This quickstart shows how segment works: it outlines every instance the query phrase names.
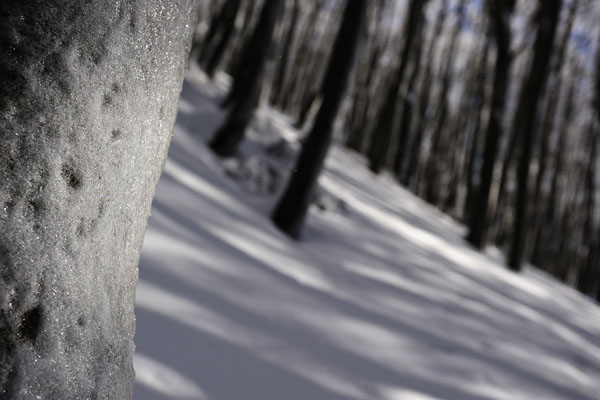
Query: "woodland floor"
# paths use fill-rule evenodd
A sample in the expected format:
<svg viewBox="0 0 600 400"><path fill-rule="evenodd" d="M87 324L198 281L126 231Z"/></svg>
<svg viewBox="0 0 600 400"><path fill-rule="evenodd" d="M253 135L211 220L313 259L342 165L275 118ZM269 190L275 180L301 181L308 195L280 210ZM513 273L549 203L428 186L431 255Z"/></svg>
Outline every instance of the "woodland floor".
<svg viewBox="0 0 600 400"><path fill-rule="evenodd" d="M529 266L519 276L505 269L500 252L477 253L463 241L464 228L397 185L389 176L374 176L366 169L360 157L336 144L330 153L326 169L320 179L320 207L312 207L301 242L291 241L273 226L268 217L282 183L276 179L290 169L297 134L285 116L269 109L260 110L240 159L221 161L204 146L224 116L216 105L224 91L224 83L211 84L197 71L189 72L184 85L174 137L165 169L158 185L142 253L136 305L137 324L135 366L137 374L134 399L284 400L501 399L597 399L600 392L600 308L582 295ZM284 138L288 143L278 155L265 151L266 145Z"/></svg>

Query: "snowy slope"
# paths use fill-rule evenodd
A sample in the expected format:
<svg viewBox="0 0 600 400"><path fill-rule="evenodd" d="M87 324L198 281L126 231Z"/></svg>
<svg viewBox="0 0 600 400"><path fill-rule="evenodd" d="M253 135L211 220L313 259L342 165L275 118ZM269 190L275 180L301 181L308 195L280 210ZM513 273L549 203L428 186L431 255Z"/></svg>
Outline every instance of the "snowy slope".
<svg viewBox="0 0 600 400"><path fill-rule="evenodd" d="M600 308L580 295L531 268L518 276L504 269L499 255L484 255L470 249L462 239L463 228L393 183L389 177L375 177L363 167L357 156L337 147L332 151L321 183L325 210L313 207L302 242L293 242L276 230L267 217L275 197L230 178L222 165L203 144L219 124L221 117L214 101L223 91L205 82L200 74L192 71L184 85L175 135L163 176L159 182L144 243L136 305L137 324L135 366L137 374L135 399L287 400L350 399L378 400L471 399L600 399ZM251 136L259 141L266 136L295 135L282 116L271 110L263 111ZM245 152L254 151L250 143Z"/></svg>

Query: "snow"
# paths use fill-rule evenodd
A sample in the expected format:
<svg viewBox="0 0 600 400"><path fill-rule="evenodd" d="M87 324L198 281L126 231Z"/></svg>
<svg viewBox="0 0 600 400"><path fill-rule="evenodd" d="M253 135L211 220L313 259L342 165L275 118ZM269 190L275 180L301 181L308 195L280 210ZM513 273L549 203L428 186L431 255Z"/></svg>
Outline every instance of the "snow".
<svg viewBox="0 0 600 400"><path fill-rule="evenodd" d="M193 0L155 0L140 2L103 0L91 2L66 1L46 2L2 2L0 40L2 86L0 90L0 332L0 399L78 399L91 398L122 399L131 397L133 378L134 300L138 260L154 188L159 177L171 137L192 28Z"/></svg>
<svg viewBox="0 0 600 400"><path fill-rule="evenodd" d="M281 163L264 148L282 137L291 142L298 136L285 116L263 107L250 132L240 160L219 161L204 145L223 117L216 105L226 86L222 78L215 86L193 68L184 85L174 137L164 171L157 188L142 253L136 303L137 327L134 363L137 375L134 398L141 400L176 399L357 399L371 400L488 399L599 399L600 390L600 310L596 304L530 266L519 276L505 269L500 252L477 253L463 241L463 227L395 184L389 176L372 176L359 156L335 145L319 184L324 207L312 207L301 242L292 241L276 229L267 218L279 191L261 190L246 181L263 177L262 169L243 165L274 165L284 179L291 163Z"/></svg>

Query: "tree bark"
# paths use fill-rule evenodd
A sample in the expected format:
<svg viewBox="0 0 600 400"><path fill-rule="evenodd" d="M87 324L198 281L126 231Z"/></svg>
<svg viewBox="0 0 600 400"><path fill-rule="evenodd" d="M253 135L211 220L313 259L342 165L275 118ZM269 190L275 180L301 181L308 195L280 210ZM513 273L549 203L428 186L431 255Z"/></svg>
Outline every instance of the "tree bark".
<svg viewBox="0 0 600 400"><path fill-rule="evenodd" d="M299 238L304 218L308 210L318 177L324 163L327 152L333 136L333 125L341 103L353 66L361 28L366 16L367 0L347 0L341 25L334 44L333 51L330 57L322 89L323 101L312 128L302 149L292 175L283 195L276 206L272 215L272 219L276 226L293 238Z"/></svg>
<svg viewBox="0 0 600 400"><path fill-rule="evenodd" d="M31 0L0 3L0 11L0 181L0 399L131 399L134 376L132 361L135 324L134 303L138 260L155 185L161 172L171 135L195 17L192 1L150 0L143 2L103 0L84 2L73 0Z"/></svg>

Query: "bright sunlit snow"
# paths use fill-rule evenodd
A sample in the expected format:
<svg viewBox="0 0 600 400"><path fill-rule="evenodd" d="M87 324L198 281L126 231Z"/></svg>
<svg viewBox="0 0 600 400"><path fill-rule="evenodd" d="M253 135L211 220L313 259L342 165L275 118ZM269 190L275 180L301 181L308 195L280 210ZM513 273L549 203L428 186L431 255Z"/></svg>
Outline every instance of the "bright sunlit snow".
<svg viewBox="0 0 600 400"><path fill-rule="evenodd" d="M600 308L581 295L531 268L518 276L506 269L498 252L478 253L464 243L462 227L395 184L390 177L377 177L368 172L357 155L334 146L321 180L319 207L312 207L301 242L291 241L270 223L269 214L277 195L271 187L280 186L291 164L264 150L266 144L297 136L285 117L272 110L261 110L243 150L244 159L220 161L204 146L223 118L216 104L224 89L205 80L199 71L191 71L185 80L174 137L166 166L156 192L142 253L136 303L137 331L135 339L136 399L288 400L571 399L600 399ZM292 152L298 147L292 143L287 150Z"/></svg>

